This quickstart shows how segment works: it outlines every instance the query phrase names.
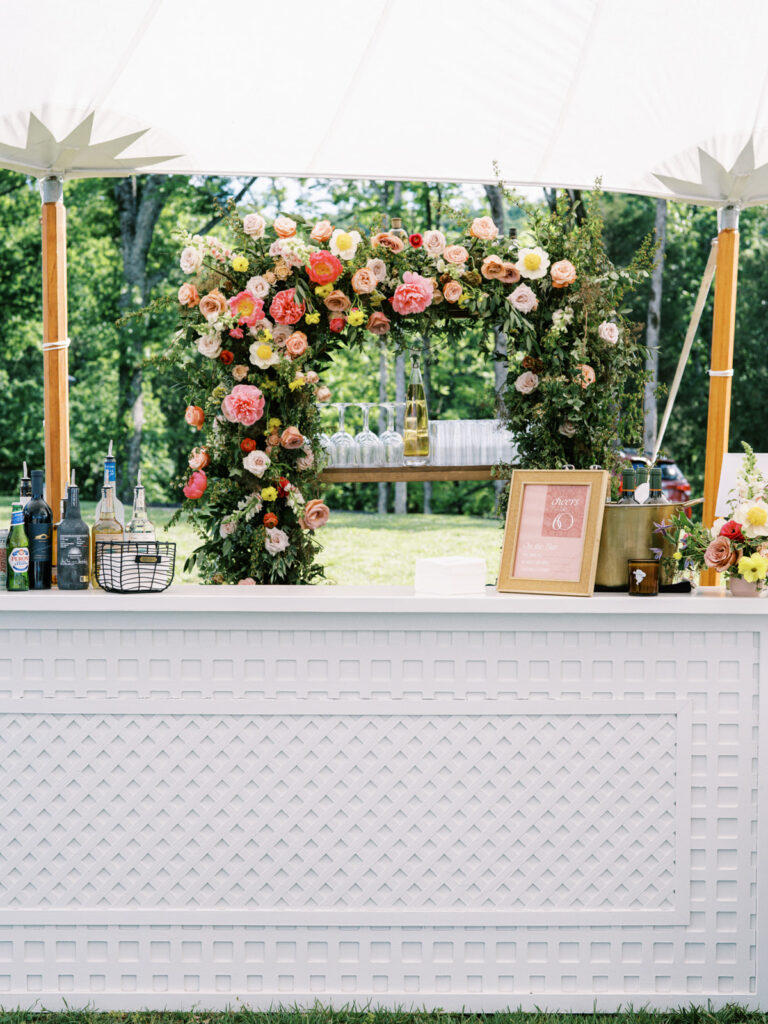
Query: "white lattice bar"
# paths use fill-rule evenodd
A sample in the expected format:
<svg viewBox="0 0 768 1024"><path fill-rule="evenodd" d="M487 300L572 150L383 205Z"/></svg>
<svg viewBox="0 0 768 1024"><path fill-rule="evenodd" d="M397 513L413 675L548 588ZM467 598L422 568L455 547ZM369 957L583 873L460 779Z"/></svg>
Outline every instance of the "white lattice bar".
<svg viewBox="0 0 768 1024"><path fill-rule="evenodd" d="M489 1010L518 1005L583 1010L629 1002L668 1007L690 1000L766 1005L766 969L756 958L765 915L758 853L768 840L756 779L765 741L759 731L768 604L704 596L637 602L630 598L417 598L394 588L179 588L162 596L0 595L0 1005L93 1005L105 1008L223 1006L237 998L260 1007L282 1002L365 1002Z"/></svg>

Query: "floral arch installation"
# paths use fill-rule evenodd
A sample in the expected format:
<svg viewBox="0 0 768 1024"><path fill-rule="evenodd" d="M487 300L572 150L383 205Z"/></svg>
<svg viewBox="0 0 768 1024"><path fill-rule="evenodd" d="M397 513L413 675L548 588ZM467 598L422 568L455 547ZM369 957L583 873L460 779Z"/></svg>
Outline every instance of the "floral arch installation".
<svg viewBox="0 0 768 1024"><path fill-rule="evenodd" d="M188 278L178 291L180 326L162 359L185 382L188 423L200 433L190 454L183 509L203 541L190 560L208 583L309 583L322 577L317 534L331 514L322 499L318 404L332 399L322 376L337 349L386 340L398 348L408 347L412 338L439 335L459 344L469 321L503 332L507 339L509 371L501 415L517 436L520 464L529 468L615 466L618 437L626 442L641 413L643 349L624 309L626 292L647 274L655 256L652 240L646 239L629 268L617 271L604 253L598 193L592 193L579 219L564 196L553 212L532 208L520 243L501 237L491 217L458 219L453 241L436 229L409 236L386 230L371 235L280 215L269 226L259 213L228 217L232 240L185 235L179 264Z"/></svg>

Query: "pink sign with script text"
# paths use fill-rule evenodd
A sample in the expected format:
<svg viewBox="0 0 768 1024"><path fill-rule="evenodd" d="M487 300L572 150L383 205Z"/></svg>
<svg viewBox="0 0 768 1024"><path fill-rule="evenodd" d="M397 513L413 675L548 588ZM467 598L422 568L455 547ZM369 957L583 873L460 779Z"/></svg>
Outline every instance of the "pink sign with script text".
<svg viewBox="0 0 768 1024"><path fill-rule="evenodd" d="M561 581L576 581L580 580L587 513L591 488L589 484L570 485L566 484L525 484L523 492L513 573L515 578Z"/></svg>

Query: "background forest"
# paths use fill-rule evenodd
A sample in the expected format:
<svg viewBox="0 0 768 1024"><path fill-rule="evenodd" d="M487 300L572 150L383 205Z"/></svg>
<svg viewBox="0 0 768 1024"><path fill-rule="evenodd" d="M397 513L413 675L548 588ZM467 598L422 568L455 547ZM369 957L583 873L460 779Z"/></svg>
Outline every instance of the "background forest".
<svg viewBox="0 0 768 1024"><path fill-rule="evenodd" d="M408 232L440 227L451 235L450 208L492 216L503 230L524 228L524 213L507 203L498 188L412 183L168 177L150 174L134 178L79 180L64 185L68 222L71 439L72 459L84 495L97 494L107 440L115 439L120 495L128 501L139 464L151 502L176 504L192 438L184 417L184 394L144 360L163 351L175 324L175 308L117 327L116 320L161 295L174 294L182 279L174 230L179 225L197 233L216 233L219 223L215 202L234 197L241 209L325 217L340 227L378 228L384 217L401 216ZM35 467L43 465L41 315L40 198L34 181L0 170L0 291L5 309L0 328L0 494L16 490L22 457ZM633 297L632 316L659 336L659 380L670 382L717 223L714 211L631 196L605 195L602 199L609 257L625 266L644 236L656 228L663 241L663 270ZM757 207L743 213L730 450L739 450L742 438L760 452L768 447L764 417L754 404L768 371L764 354L768 287L768 212ZM495 394L503 380L502 339L470 327L460 347L441 348L437 339L426 339L433 355L426 381L431 417L477 419L494 416ZM337 509L492 514L496 495L487 484L431 484L342 486L329 489L328 502ZM703 475L712 299L711 295L664 444L700 493ZM402 399L407 365L373 340L365 353L342 353L329 380L335 400L370 401ZM347 426L359 430L359 413L353 412ZM652 434L656 412L651 406L647 429ZM326 425L335 428L335 410L328 410ZM554 196L539 193L541 202L551 202Z"/></svg>

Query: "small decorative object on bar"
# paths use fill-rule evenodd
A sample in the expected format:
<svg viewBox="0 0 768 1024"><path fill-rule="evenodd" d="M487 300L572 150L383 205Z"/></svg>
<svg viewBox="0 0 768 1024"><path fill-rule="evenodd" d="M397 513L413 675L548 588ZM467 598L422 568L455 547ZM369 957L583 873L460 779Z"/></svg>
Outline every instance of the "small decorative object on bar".
<svg viewBox="0 0 768 1024"><path fill-rule="evenodd" d="M106 591L120 594L162 592L172 584L174 574L176 544L143 539L140 543L130 542L95 542L95 573L99 586Z"/></svg>
<svg viewBox="0 0 768 1024"><path fill-rule="evenodd" d="M660 567L658 561L651 559L631 559L627 561L628 577L628 594L635 596L657 596L659 591L659 573Z"/></svg>
<svg viewBox="0 0 768 1024"><path fill-rule="evenodd" d="M590 596L593 591L605 500L609 484L609 472L602 470L514 470L512 474L508 509L497 589L504 592L562 594Z"/></svg>
<svg viewBox="0 0 768 1024"><path fill-rule="evenodd" d="M693 522L679 509L661 520L658 529L673 546L673 555L662 557L662 562L673 568L679 576L693 577L706 568L713 569L722 574L733 596L759 596L765 591L768 572L768 483L758 468L754 452L748 444L743 443L744 455L735 488L731 490L728 502L729 517L716 519L711 528Z"/></svg>

